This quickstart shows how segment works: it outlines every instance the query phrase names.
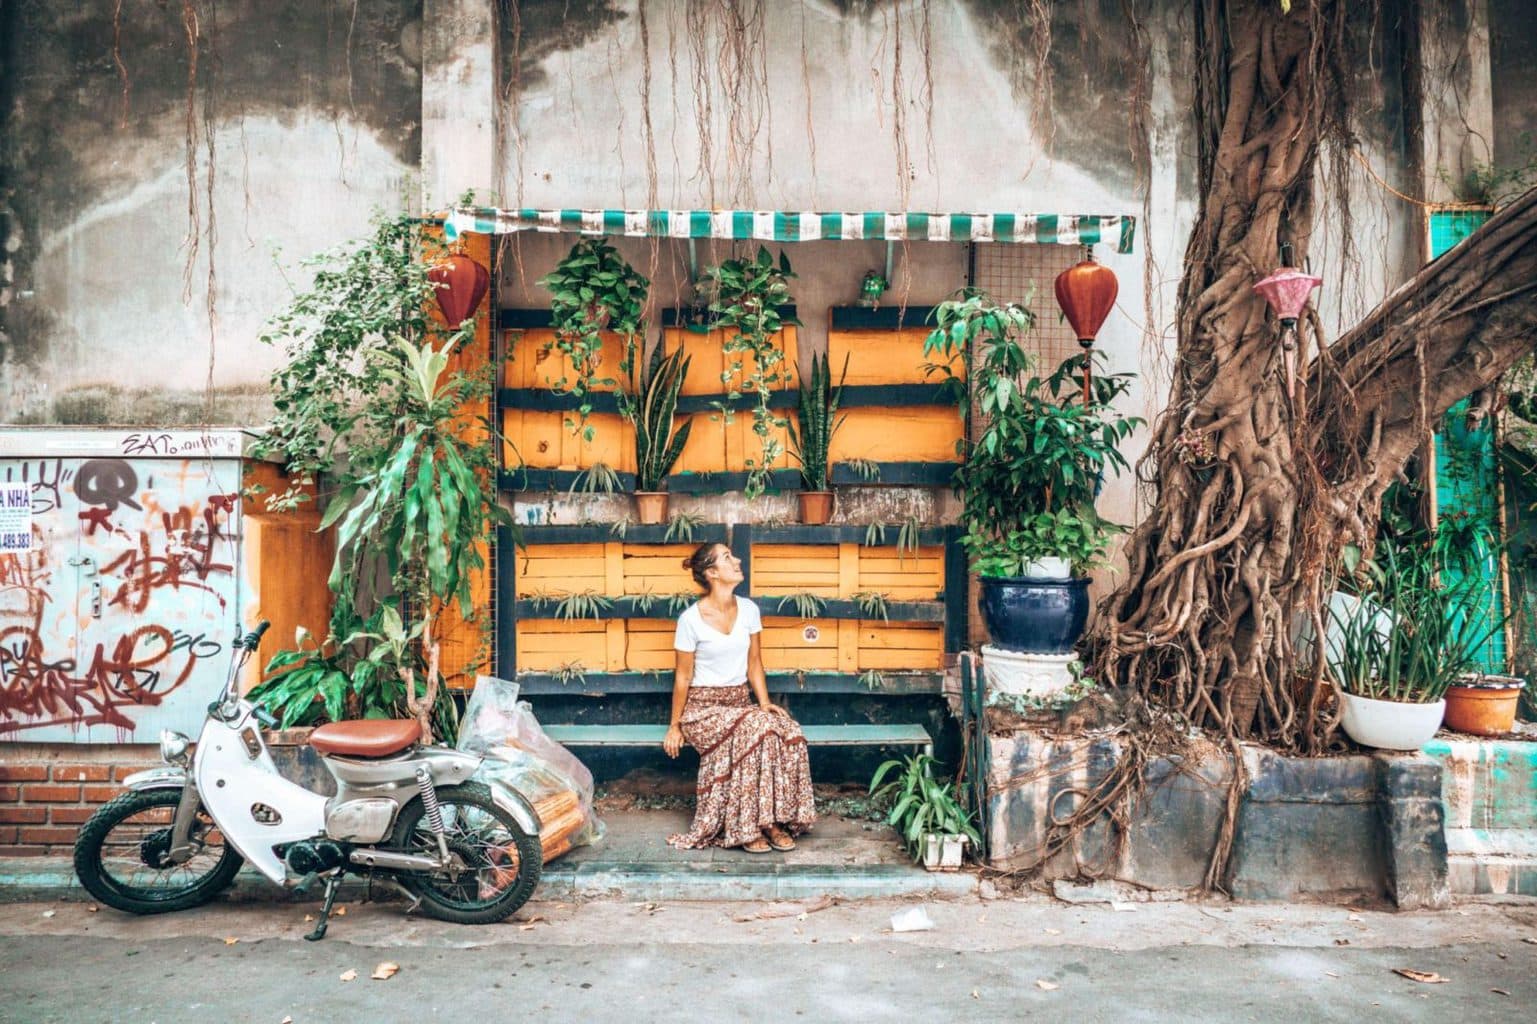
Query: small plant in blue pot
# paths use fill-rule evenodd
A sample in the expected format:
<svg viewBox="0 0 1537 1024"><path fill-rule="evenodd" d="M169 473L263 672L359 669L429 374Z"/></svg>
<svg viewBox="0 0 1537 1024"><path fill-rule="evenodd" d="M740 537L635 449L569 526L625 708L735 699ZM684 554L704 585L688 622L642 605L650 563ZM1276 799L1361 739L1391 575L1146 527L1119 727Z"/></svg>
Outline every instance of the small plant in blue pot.
<svg viewBox="0 0 1537 1024"><path fill-rule="evenodd" d="M1022 343L1034 326L1034 315L1022 305L997 305L981 292L968 290L935 308L935 328L924 345L931 371L954 377L950 361L959 354L977 401L978 427L954 482L962 499L963 543L982 585L981 609L994 643L1009 650L1048 654L1070 654L1088 621L1088 571L1102 562L1113 535L1123 529L1097 515L1094 501L1106 471L1117 473L1129 467L1118 447L1142 421L1116 413L1112 404L1128 389L1132 375L1095 372L1087 402L1080 385L1090 353L1072 356L1043 377Z"/></svg>

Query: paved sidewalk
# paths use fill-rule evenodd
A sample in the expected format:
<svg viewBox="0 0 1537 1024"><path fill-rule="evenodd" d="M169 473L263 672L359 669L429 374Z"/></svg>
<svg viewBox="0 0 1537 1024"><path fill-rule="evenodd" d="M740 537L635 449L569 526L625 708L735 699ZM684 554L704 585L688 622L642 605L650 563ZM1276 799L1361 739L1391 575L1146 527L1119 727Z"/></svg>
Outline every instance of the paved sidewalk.
<svg viewBox="0 0 1537 1024"><path fill-rule="evenodd" d="M1446 912L1405 914L1307 905L1139 904L1132 910L1028 898L861 901L813 911L814 904L535 901L502 926L459 927L405 915L403 904L350 904L321 944L302 942L307 906L219 904L178 915L137 919L72 901L0 905L0 935L7 966L0 978L0 1022L277 1022L543 1019L574 1021L818 1020L876 1022L934 1019L993 1022L1065 1016L1081 1021L1298 1021L1455 1020L1460 1024L1521 1019L1537 997L1537 904L1464 904ZM893 933L891 916L919 906L935 925L931 931ZM1427 972L1445 982L1417 982L1394 973L1395 968ZM368 980L381 962L400 967L389 980Z"/></svg>

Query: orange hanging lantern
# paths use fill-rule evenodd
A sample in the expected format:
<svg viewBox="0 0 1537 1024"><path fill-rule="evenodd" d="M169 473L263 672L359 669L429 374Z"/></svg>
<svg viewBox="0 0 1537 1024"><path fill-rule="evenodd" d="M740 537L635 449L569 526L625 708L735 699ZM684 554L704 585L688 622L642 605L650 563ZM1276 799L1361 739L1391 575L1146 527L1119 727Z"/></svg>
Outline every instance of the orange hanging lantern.
<svg viewBox="0 0 1537 1024"><path fill-rule="evenodd" d="M448 256L430 269L427 276L436 285L436 299L449 326L457 328L473 317L489 288L489 275L488 270L466 255L456 253Z"/></svg>
<svg viewBox="0 0 1537 1024"><path fill-rule="evenodd" d="M1096 336L1114 305L1118 292L1118 281L1113 271L1095 262L1091 253L1087 253L1084 260L1058 275L1054 283L1055 297L1084 351L1083 395L1085 404L1089 403L1091 395L1092 363L1091 354Z"/></svg>

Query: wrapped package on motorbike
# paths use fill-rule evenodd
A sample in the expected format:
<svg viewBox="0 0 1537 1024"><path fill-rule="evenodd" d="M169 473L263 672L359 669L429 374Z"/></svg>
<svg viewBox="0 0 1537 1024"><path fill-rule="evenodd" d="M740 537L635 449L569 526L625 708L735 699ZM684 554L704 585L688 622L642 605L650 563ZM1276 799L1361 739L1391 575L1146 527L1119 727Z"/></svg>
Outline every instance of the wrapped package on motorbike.
<svg viewBox="0 0 1537 1024"><path fill-rule="evenodd" d="M563 746L546 736L528 702L518 700L519 688L516 682L480 675L462 717L458 748L486 757L477 776L508 784L532 803L543 825L540 835L545 863L576 847L593 842L602 837L603 826L593 810L593 779L590 770Z"/></svg>

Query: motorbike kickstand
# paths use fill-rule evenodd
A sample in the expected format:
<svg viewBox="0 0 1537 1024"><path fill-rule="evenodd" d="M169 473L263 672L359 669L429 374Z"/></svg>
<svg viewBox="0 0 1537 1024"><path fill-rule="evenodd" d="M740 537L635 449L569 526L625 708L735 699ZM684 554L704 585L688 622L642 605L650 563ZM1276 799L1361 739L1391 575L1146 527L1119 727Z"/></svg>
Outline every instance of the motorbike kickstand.
<svg viewBox="0 0 1537 1024"><path fill-rule="evenodd" d="M333 909L342 878L342 872L339 868L327 877L322 906L317 922L313 930L304 937L308 941L318 941L326 935L328 925L328 921Z"/></svg>

